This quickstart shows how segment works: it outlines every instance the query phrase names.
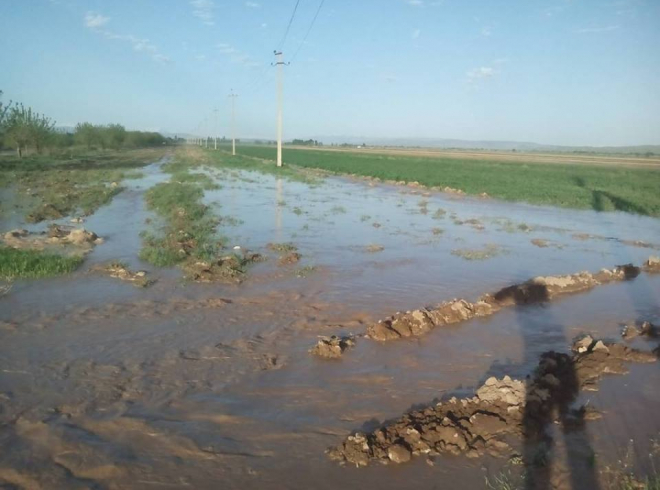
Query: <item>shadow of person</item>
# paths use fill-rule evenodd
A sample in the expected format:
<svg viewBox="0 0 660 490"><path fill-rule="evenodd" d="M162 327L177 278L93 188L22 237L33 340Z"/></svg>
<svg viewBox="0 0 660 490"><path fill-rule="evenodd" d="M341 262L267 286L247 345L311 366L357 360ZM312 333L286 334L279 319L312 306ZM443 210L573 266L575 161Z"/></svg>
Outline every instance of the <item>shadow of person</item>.
<svg viewBox="0 0 660 490"><path fill-rule="evenodd" d="M522 460L524 467L525 490L543 490L556 487L550 482L554 470L560 470L556 460L559 447L553 439L558 435L562 437L566 455L565 469L568 473L569 487L573 490L590 490L599 488L598 479L589 435L585 429L584 410L575 409L574 405L579 393L579 382L571 355L546 350L550 347L557 347L560 351L570 343L564 325L556 319L547 303L550 299L546 286L534 285L533 290L507 294L515 301L514 311L523 341L525 367L537 366L534 372L526 377L526 398L522 426L523 437ZM543 373L552 372L552 376Z"/></svg>

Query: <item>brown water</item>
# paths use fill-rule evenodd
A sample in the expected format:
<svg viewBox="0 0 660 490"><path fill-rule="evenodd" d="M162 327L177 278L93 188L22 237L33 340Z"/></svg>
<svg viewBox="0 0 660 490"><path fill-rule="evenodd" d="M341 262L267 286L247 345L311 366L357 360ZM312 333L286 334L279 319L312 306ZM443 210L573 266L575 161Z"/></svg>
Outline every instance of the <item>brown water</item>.
<svg viewBox="0 0 660 490"><path fill-rule="evenodd" d="M10 292L0 298L0 481L21 488L436 488L484 488L484 476L497 474L506 460L457 457L415 458L408 464L360 468L339 467L323 453L355 429L369 429L412 408L452 394L468 395L490 375L524 377L537 365L539 354L550 349L567 352L572 338L581 333L617 339L622 321L660 320L660 277L643 274L634 280L604 286L548 304L511 308L490 317L436 330L419 339L381 344L363 339L339 361L321 361L306 353L320 335L365 331L367 323L395 312L458 297L470 298L537 275L570 273L630 262L641 264L660 242L660 220L623 214L555 209L438 194L423 196L408 188L377 186L332 177L314 186L250 172L208 170L223 187L206 193L205 200L221 214L241 221L219 229L231 244L266 253L268 242L294 242L304 258L297 266L279 267L275 258L253 267L243 285L192 284L181 281L179 270L158 270L139 261L140 231L147 227L143 191L166 178L158 162L146 168L146 174L83 224L106 239L90 254L81 271L64 278L15 282ZM606 377L599 392L581 395L605 413L602 419L588 423L587 436L598 470L615 463L630 439L642 472L650 438L660 433L659 365L632 365L629 375ZM115 258L148 270L159 282L145 290L88 271L89 267ZM451 253L461 248L477 249L496 245L500 254L484 261L469 261ZM571 489L573 465L557 457L552 471ZM557 433L558 447L584 445L571 435L564 444ZM16 217L0 224L2 231L24 224ZM308 265L317 268L304 277L298 277L297 270ZM381 253L364 252L371 243L385 247ZM530 242L537 237L551 245L541 249ZM633 240L644 240L651 248L631 245ZM447 212L441 219L433 217L439 207ZM457 224L475 218L480 224Z"/></svg>

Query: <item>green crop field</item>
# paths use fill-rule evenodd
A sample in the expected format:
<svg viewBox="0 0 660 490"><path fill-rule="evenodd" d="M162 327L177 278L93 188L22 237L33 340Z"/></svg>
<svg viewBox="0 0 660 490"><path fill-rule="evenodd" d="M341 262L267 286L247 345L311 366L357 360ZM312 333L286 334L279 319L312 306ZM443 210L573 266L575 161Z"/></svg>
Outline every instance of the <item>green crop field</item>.
<svg viewBox="0 0 660 490"><path fill-rule="evenodd" d="M496 161L442 157L419 157L403 155L383 155L368 153L296 149L284 147L284 163L301 167L316 168L336 173L379 178L385 180L416 182L428 186L449 187L462 190L468 194L477 195L485 192L490 196L510 201L522 201L535 204L605 211L621 211L652 216L660 216L660 170L640 168L556 163L552 164ZM267 146L241 146L238 152L242 155L273 161L276 156L275 148Z"/></svg>

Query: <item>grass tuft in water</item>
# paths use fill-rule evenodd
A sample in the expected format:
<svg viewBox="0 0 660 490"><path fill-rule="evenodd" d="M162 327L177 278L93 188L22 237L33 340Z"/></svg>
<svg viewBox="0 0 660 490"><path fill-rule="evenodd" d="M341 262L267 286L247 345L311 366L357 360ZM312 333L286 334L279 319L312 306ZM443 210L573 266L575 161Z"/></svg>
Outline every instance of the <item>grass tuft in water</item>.
<svg viewBox="0 0 660 490"><path fill-rule="evenodd" d="M0 247L0 279L9 280L21 278L40 278L71 273L83 262L83 258L79 256L73 256L69 257L32 250L19 250L8 247Z"/></svg>

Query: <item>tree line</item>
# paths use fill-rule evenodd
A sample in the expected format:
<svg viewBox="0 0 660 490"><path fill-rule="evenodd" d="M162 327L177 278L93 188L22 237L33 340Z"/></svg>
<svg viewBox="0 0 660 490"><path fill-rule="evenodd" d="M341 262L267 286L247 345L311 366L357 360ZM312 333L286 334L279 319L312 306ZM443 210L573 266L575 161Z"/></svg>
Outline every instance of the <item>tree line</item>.
<svg viewBox="0 0 660 490"><path fill-rule="evenodd" d="M22 157L29 148L40 154L46 149L61 149L68 148L78 145L91 149L114 149L159 146L173 142L172 138L167 138L156 132L129 131L119 124L97 125L86 122L77 124L73 131L62 131L56 129L54 120L49 117L19 103L4 103L2 99L2 91L0 91L0 148L15 148L18 157Z"/></svg>

